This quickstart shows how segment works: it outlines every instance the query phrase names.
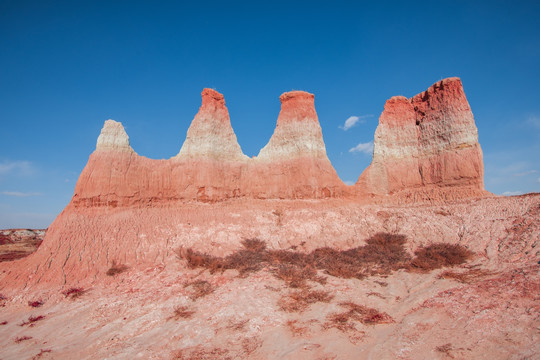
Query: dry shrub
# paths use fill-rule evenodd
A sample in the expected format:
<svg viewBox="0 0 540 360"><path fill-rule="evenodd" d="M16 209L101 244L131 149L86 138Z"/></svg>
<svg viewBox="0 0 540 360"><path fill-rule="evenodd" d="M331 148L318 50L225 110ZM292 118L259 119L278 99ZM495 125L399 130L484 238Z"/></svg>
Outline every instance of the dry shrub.
<svg viewBox="0 0 540 360"><path fill-rule="evenodd" d="M129 267L123 264L113 261L111 267L107 270L106 275L110 276L114 276L118 274L122 273L128 270L130 268Z"/></svg>
<svg viewBox="0 0 540 360"><path fill-rule="evenodd" d="M321 302L328 303L333 299L333 295L326 291L322 291L302 289L303 290L292 292L282 297L279 301L279 305L281 310L288 312L302 312L308 308L312 304L317 302Z"/></svg>
<svg viewBox="0 0 540 360"><path fill-rule="evenodd" d="M452 358L454 357L450 354L451 349L452 351L452 347L451 343L448 343L440 346L438 346L436 347L436 351L443 353L447 355Z"/></svg>
<svg viewBox="0 0 540 360"><path fill-rule="evenodd" d="M354 330L355 328L353 321L358 321L365 325L374 325L395 322L387 313L381 312L375 309L356 304L352 302L343 302L339 305L348 308L348 311L328 315L327 322L324 327L327 328L336 328L342 331Z"/></svg>
<svg viewBox="0 0 540 360"><path fill-rule="evenodd" d="M32 360L35 360L40 358L46 353L50 353L53 351L49 349L40 349L40 352L33 357L32 356Z"/></svg>
<svg viewBox="0 0 540 360"><path fill-rule="evenodd" d="M465 263L473 254L472 252L460 245L456 244L437 243L427 246L428 247L418 249L415 253L415 257L410 264L410 268L414 270L425 271L429 271L449 266L453 266Z"/></svg>
<svg viewBox="0 0 540 360"><path fill-rule="evenodd" d="M214 285L213 287L212 284L207 281L203 280L195 280L195 281L184 284L184 287L191 287L192 289L192 293L190 294L190 298L194 301L200 298L208 295L215 291Z"/></svg>
<svg viewBox="0 0 540 360"><path fill-rule="evenodd" d="M1 323L0 321L0 325L6 325L9 323L6 321L2 321Z"/></svg>
<svg viewBox="0 0 540 360"><path fill-rule="evenodd" d="M231 269L235 269L239 272L241 276L246 276L248 273L260 271L268 261L268 252L266 249L266 245L263 241L256 239L246 239L242 241L243 249L238 250L224 258L223 263L224 263L223 270Z"/></svg>
<svg viewBox="0 0 540 360"><path fill-rule="evenodd" d="M185 260L190 268L200 268L207 269L212 273L229 269L236 269L242 277L249 273L258 271L266 267L271 269L274 276L284 281L292 288L304 288L308 280L325 284L326 278L317 275L317 271L320 270L331 276L342 278L355 278L362 279L368 276L377 275L387 275L396 270L402 269L427 271L444 266L451 266L463 263L473 254L460 245L436 244L420 249L415 253L416 257L412 259L405 249L406 237L398 234L378 233L366 240L366 245L347 250L338 250L326 247L316 249L309 253L305 253L288 250L269 250L263 241L256 239L247 239L242 242L242 248L225 257L218 257L198 252L191 249L181 248L176 252L179 258Z"/></svg>
<svg viewBox="0 0 540 360"><path fill-rule="evenodd" d="M228 325L227 328L233 330L237 331L241 331L244 330L246 324L249 323L250 320L249 319L245 319L237 322L233 322Z"/></svg>
<svg viewBox="0 0 540 360"><path fill-rule="evenodd" d="M293 336L297 337L300 336L304 336L308 332L308 328L303 326L299 326L297 320L288 320L286 324L289 329L293 335Z"/></svg>
<svg viewBox="0 0 540 360"><path fill-rule="evenodd" d="M357 278L361 279L369 275L388 274L395 270L405 267L410 258L405 249L406 237L402 235L383 233L378 233L366 240L366 245L343 251L339 251L331 248L322 248L314 250L309 256L316 267L335 277L346 278Z"/></svg>
<svg viewBox="0 0 540 360"><path fill-rule="evenodd" d="M289 287L294 288L306 288L307 286L306 280L316 281L322 284L326 283L326 278L317 275L317 270L309 265L302 267L296 265L284 264L279 264L273 271L275 277L279 279L284 281Z"/></svg>
<svg viewBox="0 0 540 360"><path fill-rule="evenodd" d="M352 249L341 251L327 247L317 249L308 254L289 250L269 250L263 241L256 239L247 239L242 242L243 248L223 258L201 253L191 249L181 248L176 252L179 258L185 260L190 268L206 268L212 273L229 269L236 269L243 275L261 270L265 266L273 268L274 275L292 287L303 287L307 280L316 281L324 284L326 279L317 275L317 270L321 270L332 276L344 278L362 278L369 275L380 274L387 274L394 270L405 267L410 259L404 248L406 238L402 235L379 233L366 241L366 245Z"/></svg>
<svg viewBox="0 0 540 360"><path fill-rule="evenodd" d="M186 260L188 267L192 269L199 268L204 268L208 269L212 273L224 269L223 264L223 259L213 256L195 251L189 248L180 247L177 251L177 256L179 259Z"/></svg>
<svg viewBox="0 0 540 360"><path fill-rule="evenodd" d="M324 329L335 328L343 332L347 332L356 330L355 324L351 320L352 320L350 312L343 312L341 313L335 313L327 315L327 320L323 327Z"/></svg>
<svg viewBox="0 0 540 360"><path fill-rule="evenodd" d="M257 252L262 252L266 250L266 243L263 241L255 238L253 239L244 239L242 242L243 247L247 250Z"/></svg>
<svg viewBox="0 0 540 360"><path fill-rule="evenodd" d="M76 287L72 287L62 292L63 295L67 298L75 299L80 297L88 291L83 289L84 288Z"/></svg>
<svg viewBox="0 0 540 360"><path fill-rule="evenodd" d="M29 317L27 321L22 322L19 326L23 326L27 325L34 326L34 324L38 321L42 320L46 317L42 315L38 315L40 316L33 316Z"/></svg>
<svg viewBox="0 0 540 360"><path fill-rule="evenodd" d="M36 307L40 307L45 303L41 300L36 300L34 301L28 301L28 305L31 307L38 308Z"/></svg>
<svg viewBox="0 0 540 360"><path fill-rule="evenodd" d="M226 356L229 350L217 348L209 349L205 349L199 346L193 348L187 349L178 350L174 355L173 359L178 360L232 360L232 357Z"/></svg>
<svg viewBox="0 0 540 360"><path fill-rule="evenodd" d="M256 337L248 337L250 338L245 338L242 342L242 349L244 350L244 354L246 355L250 355L258 348L262 346L262 341L260 338Z"/></svg>
<svg viewBox="0 0 540 360"><path fill-rule="evenodd" d="M25 341L33 338L30 336L23 336L21 337L16 337L14 340L15 343L19 343L23 341Z"/></svg>
<svg viewBox="0 0 540 360"><path fill-rule="evenodd" d="M186 306L176 306L173 314L169 319L179 320L180 319L188 319L192 317L195 312L196 311L191 310Z"/></svg>
<svg viewBox="0 0 540 360"><path fill-rule="evenodd" d="M457 272L448 270L439 275L439 278L444 279L450 279L458 281L462 283L470 283L477 279L482 278L486 276L494 275L496 273L481 269L471 269L465 272Z"/></svg>

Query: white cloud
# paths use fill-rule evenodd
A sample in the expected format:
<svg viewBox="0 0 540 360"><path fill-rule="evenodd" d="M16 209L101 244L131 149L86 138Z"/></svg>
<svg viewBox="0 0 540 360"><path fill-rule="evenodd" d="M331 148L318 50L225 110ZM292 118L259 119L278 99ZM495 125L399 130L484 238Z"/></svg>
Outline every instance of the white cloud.
<svg viewBox="0 0 540 360"><path fill-rule="evenodd" d="M5 160L7 161L0 162L0 175L2 175L10 173L16 171L22 173L31 173L33 170L32 164L30 162L26 161L13 161Z"/></svg>
<svg viewBox="0 0 540 360"><path fill-rule="evenodd" d="M512 174L515 176L520 177L524 176L538 173L538 171L536 170L528 170L530 171L526 171L518 173Z"/></svg>
<svg viewBox="0 0 540 360"><path fill-rule="evenodd" d="M540 183L540 176L537 180L538 183Z"/></svg>
<svg viewBox="0 0 540 360"><path fill-rule="evenodd" d="M350 153L356 153L361 152L369 155L373 153L373 142L369 142L367 143L360 143L354 147L350 149L349 150Z"/></svg>
<svg viewBox="0 0 540 360"><path fill-rule="evenodd" d="M527 123L532 126L537 128L540 129L540 117L533 115L532 115L527 119Z"/></svg>
<svg viewBox="0 0 540 360"><path fill-rule="evenodd" d="M522 194L524 193L521 191L506 191L502 193L502 195L507 196L523 195Z"/></svg>
<svg viewBox="0 0 540 360"><path fill-rule="evenodd" d="M346 181L342 181L347 185L350 186L355 184L355 182L350 180L344 180Z"/></svg>
<svg viewBox="0 0 540 360"><path fill-rule="evenodd" d="M41 193L35 192L28 192L10 191L2 191L1 194L3 195L17 197L22 197L37 196L41 195Z"/></svg>
<svg viewBox="0 0 540 360"><path fill-rule="evenodd" d="M368 118L374 116L370 114L367 115L359 116L351 116L347 119L346 120L343 126L339 126L339 128L345 131L355 126L356 124L365 122L364 118Z"/></svg>

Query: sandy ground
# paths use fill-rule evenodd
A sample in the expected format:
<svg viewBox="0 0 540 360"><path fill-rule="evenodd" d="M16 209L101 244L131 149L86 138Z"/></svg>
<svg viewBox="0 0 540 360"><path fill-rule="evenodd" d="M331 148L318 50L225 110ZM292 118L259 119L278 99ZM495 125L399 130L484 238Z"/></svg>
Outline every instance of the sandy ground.
<svg viewBox="0 0 540 360"><path fill-rule="evenodd" d="M441 206L423 206L412 208L313 204L309 207L276 202L256 210L239 208L229 212L232 220L251 212L249 229L223 216L204 226L194 220L186 221L167 243L156 237L155 243L169 249L160 252L153 265L144 257L116 276L93 276L87 281L76 276L77 267L70 268L68 275L77 281L58 284L53 281L32 284L32 280L18 290L10 285L10 270L41 258L37 254L1 267L0 291L6 299L0 302L0 359L246 359L536 359L540 353L540 297L539 254L540 194L519 197L472 200ZM296 246L307 251L326 245L344 248L362 245L366 238L379 231L405 234L408 238L407 249L411 254L418 248L434 242L459 243L476 253L470 261L453 269L440 269L425 273L400 270L384 276L373 276L363 279L342 279L320 272L327 283L308 282L309 291L326 291L333 297L327 302L313 302L302 311L292 312L282 309L283 300L298 291L275 277L268 267L243 278L236 270L214 273L200 269L191 269L174 254L178 245L185 245L210 252L230 253L244 236L254 235L264 240L273 248ZM332 322L333 315L347 311L342 302L352 302L388 315L384 322L366 323L354 318L342 323ZM83 286L85 292L77 298L66 297L61 293L72 286ZM195 281L207 281L211 286L207 294L196 294ZM30 307L28 301L44 301L41 307ZM217 245L207 243L210 231ZM81 274L94 274L82 266ZM29 324L30 318L45 317Z"/></svg>

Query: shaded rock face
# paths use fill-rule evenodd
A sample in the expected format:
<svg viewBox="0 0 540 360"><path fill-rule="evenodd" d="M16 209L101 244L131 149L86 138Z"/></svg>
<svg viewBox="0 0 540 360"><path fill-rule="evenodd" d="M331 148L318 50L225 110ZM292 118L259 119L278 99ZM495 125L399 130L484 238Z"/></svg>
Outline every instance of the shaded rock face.
<svg viewBox="0 0 540 360"><path fill-rule="evenodd" d="M142 206L186 200L212 202L241 197L265 199L314 199L340 196L345 193L346 186L340 180L328 159L314 104L314 95L300 91L286 93L281 96L282 107L275 132L269 142L253 160L243 154L231 125L223 95L211 89L204 89L202 93L202 104L189 129L185 140L178 155L168 160L153 160L137 155L129 144L129 139L121 124L112 120L107 120L98 139L96 150L91 156L77 183L71 205L77 207L95 207Z"/></svg>
<svg viewBox="0 0 540 360"><path fill-rule="evenodd" d="M484 195L482 151L478 142L478 136L472 113L459 78L448 78L436 83L425 91L409 99L401 96L392 97L386 103L375 133L373 160L371 164L359 178L356 187L361 194L389 195L412 200L420 200L441 198L446 199Z"/></svg>

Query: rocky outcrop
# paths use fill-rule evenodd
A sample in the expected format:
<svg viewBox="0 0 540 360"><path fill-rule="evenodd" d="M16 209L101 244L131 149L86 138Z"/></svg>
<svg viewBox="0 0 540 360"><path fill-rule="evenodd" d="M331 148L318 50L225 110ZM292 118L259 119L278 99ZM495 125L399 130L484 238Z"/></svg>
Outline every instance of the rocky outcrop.
<svg viewBox="0 0 540 360"><path fill-rule="evenodd" d="M477 130L472 113L459 78L449 78L437 82L425 91L409 99L402 96L391 97L386 103L375 133L373 159L371 164L358 179L356 187L360 194L383 195L391 195L397 201L443 200L484 195L482 151L478 142Z"/></svg>
<svg viewBox="0 0 540 360"><path fill-rule="evenodd" d="M106 207L147 206L189 200L212 202L241 197L268 199L306 199L336 197L344 193L345 186L338 177L326 155L326 151L314 104L314 95L299 90L281 95L282 107L274 135L256 158L250 159L243 154L231 125L228 112L223 95L212 89L204 89L202 93L202 104L189 129L185 140L178 155L168 160L153 160L137 155L129 144L129 139L121 124L112 120L107 120L98 139L96 150L91 156L76 185L72 206L79 207Z"/></svg>
<svg viewBox="0 0 540 360"><path fill-rule="evenodd" d="M252 160L249 175L246 179L246 183L253 196L259 198L303 199L316 198L326 198L340 196L345 193L345 187L328 159L322 133L314 105L314 95L303 91L292 91L280 95L281 109L275 130L267 145L263 147L257 157Z"/></svg>
<svg viewBox="0 0 540 360"><path fill-rule="evenodd" d="M45 240L36 253L14 264L3 276L11 285L90 282L99 278L115 261L139 268L152 266L158 261L169 262L176 247L189 243L221 255L238 246L241 239L255 237L264 238L276 233L286 221L283 209L301 208L301 215L287 227L302 232L300 237L295 232L283 233L275 239L275 247L285 246L290 239L306 239L304 246L343 246L368 226L364 218L341 214L341 210L326 216L321 211L310 225L300 219L317 207L342 209L361 208L365 203L425 201L436 202L485 194L482 179L482 155L473 118L459 79L446 79L413 98L395 97L387 101L376 132L373 162L353 187L344 186L328 159L314 104L314 95L300 91L287 92L280 97L282 106L275 130L267 145L252 160L243 154L233 131L223 96L214 90L205 89L202 94L202 104L190 127L179 154L168 160L155 160L140 156L131 148L128 137L121 124L112 120L106 120L93 152L76 185L72 201L49 227ZM328 199L324 201L279 201L296 199ZM391 232L402 226L388 225Z"/></svg>

